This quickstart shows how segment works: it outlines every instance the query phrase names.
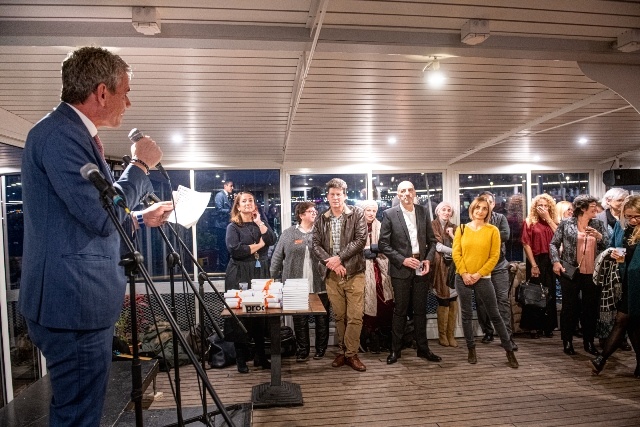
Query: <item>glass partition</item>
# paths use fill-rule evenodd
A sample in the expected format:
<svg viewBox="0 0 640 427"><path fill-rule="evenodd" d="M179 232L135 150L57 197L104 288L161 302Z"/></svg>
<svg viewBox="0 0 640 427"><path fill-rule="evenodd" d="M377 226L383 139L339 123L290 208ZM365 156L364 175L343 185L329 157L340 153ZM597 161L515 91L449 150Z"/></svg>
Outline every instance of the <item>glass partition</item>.
<svg viewBox="0 0 640 427"><path fill-rule="evenodd" d="M524 256L521 241L522 224L526 215L526 188L526 174L459 174L459 197L460 223L470 222L468 209L474 198L484 191L488 191L494 194L495 204L494 212L506 215L510 229L510 238L506 243L506 258L510 261L524 261Z"/></svg>
<svg viewBox="0 0 640 427"><path fill-rule="evenodd" d="M211 198L207 208L197 224L197 244L198 252L197 257L201 264L207 272L222 272L226 271L228 259L225 242L226 226L229 221L229 215L216 207L215 198L216 194L221 193L221 197L227 198L230 204L233 205L233 195L229 196L223 192L223 186L225 182L232 181L234 185L233 194L243 191L251 192L254 196L257 204L262 211L262 215L277 234L281 233L281 221L280 174L279 170L208 170L195 172L195 191L212 192Z"/></svg>
<svg viewBox="0 0 640 427"><path fill-rule="evenodd" d="M539 194L546 193L554 197L556 202L564 200L572 202L577 195L584 194L589 194L589 173L585 172L568 172L538 173L532 172L532 198Z"/></svg>
<svg viewBox="0 0 640 427"><path fill-rule="evenodd" d="M432 219L435 219L435 208L443 199L443 174L439 172L435 173L394 173L390 174L374 173L372 176L373 199L379 201L379 209L376 217L381 221L383 212L388 208L398 204L397 191L398 184L404 181L409 181L413 184L416 191L416 202L423 206L430 208Z"/></svg>
<svg viewBox="0 0 640 427"><path fill-rule="evenodd" d="M317 210L320 214L329 208L326 196L326 183L333 178L339 178L344 180L347 184L347 199L346 203L350 205L355 205L358 201L367 199L367 174L310 174L306 175L290 175L291 205L291 224L295 223L295 208L298 203L305 201L310 201L316 203Z"/></svg>

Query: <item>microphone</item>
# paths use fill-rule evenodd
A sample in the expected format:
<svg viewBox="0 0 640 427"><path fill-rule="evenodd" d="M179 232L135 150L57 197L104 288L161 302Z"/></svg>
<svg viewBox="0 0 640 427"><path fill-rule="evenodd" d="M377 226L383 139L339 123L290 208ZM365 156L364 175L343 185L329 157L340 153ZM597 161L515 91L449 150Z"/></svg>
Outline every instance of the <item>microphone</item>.
<svg viewBox="0 0 640 427"><path fill-rule="evenodd" d="M135 128L133 128L129 133L128 138L134 143L135 143L144 137L144 135L139 129ZM157 163L156 167L167 181L171 181L167 173L163 167L160 162L158 163Z"/></svg>
<svg viewBox="0 0 640 427"><path fill-rule="evenodd" d="M90 163L86 163L80 170L81 176L85 179L91 182L100 193L100 195L108 197L112 200L114 204L124 209L126 213L130 213L130 211L126 204L124 197L118 193L111 183L106 180L104 175L100 171L97 165Z"/></svg>

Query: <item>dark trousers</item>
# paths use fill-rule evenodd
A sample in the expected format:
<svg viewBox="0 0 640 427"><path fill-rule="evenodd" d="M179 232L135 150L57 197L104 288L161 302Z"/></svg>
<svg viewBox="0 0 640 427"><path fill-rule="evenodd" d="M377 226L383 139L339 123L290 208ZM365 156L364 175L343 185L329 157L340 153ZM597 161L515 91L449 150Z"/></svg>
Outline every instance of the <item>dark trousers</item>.
<svg viewBox="0 0 640 427"><path fill-rule="evenodd" d="M45 327L27 319L29 335L32 341L42 352L46 359L51 383L52 394L49 419L49 426L99 426L101 419L111 364L114 327L96 330L70 330Z"/></svg>
<svg viewBox="0 0 640 427"><path fill-rule="evenodd" d="M330 305L327 293L318 293L318 295L328 315L314 315L315 325L315 348L316 352L327 350L329 335L329 314ZM293 315L294 330L296 339L297 347L299 354L309 354L310 350L309 325L309 315Z"/></svg>
<svg viewBox="0 0 640 427"><path fill-rule="evenodd" d="M226 229L222 228L214 228L214 232L216 237L216 248L218 252L216 271L219 272L225 272L229 261L230 256L226 244Z"/></svg>
<svg viewBox="0 0 640 427"><path fill-rule="evenodd" d="M412 276L406 279L398 278L391 278L394 292L394 307L392 325L392 351L399 352L402 346L402 339L406 325L409 302L412 301L413 315L417 347L419 352L425 352L429 350L426 332L426 323L427 325L426 310L428 284L424 277L418 276Z"/></svg>
<svg viewBox="0 0 640 427"><path fill-rule="evenodd" d="M601 292L601 288L595 285L593 282L591 274L586 274L576 273L574 280L569 280L563 277L560 278L562 294L561 329L562 341L571 341L579 319L582 327L584 342L593 342L595 335L596 326L599 315L599 307ZM580 302L580 292L583 297Z"/></svg>

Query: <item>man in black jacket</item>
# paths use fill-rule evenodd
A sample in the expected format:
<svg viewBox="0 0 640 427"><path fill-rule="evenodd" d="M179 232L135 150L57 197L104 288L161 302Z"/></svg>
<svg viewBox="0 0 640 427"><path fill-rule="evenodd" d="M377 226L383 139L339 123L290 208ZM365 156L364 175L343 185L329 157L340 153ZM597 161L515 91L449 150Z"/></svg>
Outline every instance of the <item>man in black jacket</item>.
<svg viewBox="0 0 640 427"><path fill-rule="evenodd" d="M416 194L413 184L407 180L398 184L397 193L401 204L385 211L382 221L378 245L380 250L389 258L390 264L389 272L392 282L395 304L392 325L392 347L387 360L388 364L395 363L400 356L402 340L406 324L409 300L412 300L417 347L417 355L430 361L438 362L442 359L429 350L426 332L426 311L428 284L426 278L435 254L436 241L426 207L413 204Z"/></svg>

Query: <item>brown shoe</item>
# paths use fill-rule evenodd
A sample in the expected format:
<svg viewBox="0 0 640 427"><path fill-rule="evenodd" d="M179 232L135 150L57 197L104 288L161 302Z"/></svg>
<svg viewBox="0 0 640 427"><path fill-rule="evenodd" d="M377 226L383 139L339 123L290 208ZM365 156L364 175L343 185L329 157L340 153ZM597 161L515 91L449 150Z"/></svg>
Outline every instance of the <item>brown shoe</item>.
<svg viewBox="0 0 640 427"><path fill-rule="evenodd" d="M338 354L332 363L332 367L337 368L343 366L345 363L345 358L344 354Z"/></svg>
<svg viewBox="0 0 640 427"><path fill-rule="evenodd" d="M344 363L351 367L355 370L361 372L362 372L366 371L366 367L359 359L357 355L353 355L355 356L349 357L344 359Z"/></svg>

